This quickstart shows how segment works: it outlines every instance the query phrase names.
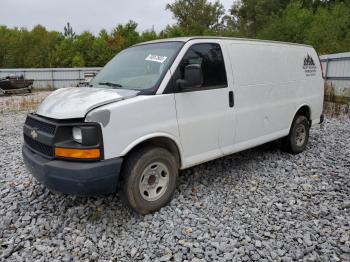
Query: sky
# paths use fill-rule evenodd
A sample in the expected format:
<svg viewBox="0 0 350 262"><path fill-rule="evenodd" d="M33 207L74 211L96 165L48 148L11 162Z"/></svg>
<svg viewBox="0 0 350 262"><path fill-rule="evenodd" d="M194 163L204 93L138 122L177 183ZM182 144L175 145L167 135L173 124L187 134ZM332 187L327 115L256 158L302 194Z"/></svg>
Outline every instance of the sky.
<svg viewBox="0 0 350 262"><path fill-rule="evenodd" d="M124 24L131 20L138 22L138 31L148 30L153 28L158 32L166 27L166 25L175 23L171 13L165 10L166 4L173 2L175 0L85 0L0 0L0 25L4 25L11 28L16 27L25 27L31 30L35 25L40 24L44 26L49 30L62 31L67 22L70 22L75 32L80 33L84 31L89 31L95 34L104 29L110 31L118 24ZM220 0L227 11L231 6L234 0Z"/></svg>

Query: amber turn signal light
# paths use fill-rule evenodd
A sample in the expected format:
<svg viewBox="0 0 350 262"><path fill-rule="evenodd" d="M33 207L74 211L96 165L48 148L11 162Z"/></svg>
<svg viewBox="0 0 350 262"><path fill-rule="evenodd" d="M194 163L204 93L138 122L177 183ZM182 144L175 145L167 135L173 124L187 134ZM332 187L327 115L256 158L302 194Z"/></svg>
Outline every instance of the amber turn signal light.
<svg viewBox="0 0 350 262"><path fill-rule="evenodd" d="M55 150L55 156L58 157L66 158L85 159L96 159L100 158L101 154L99 149L78 149L66 148L62 148L56 147Z"/></svg>

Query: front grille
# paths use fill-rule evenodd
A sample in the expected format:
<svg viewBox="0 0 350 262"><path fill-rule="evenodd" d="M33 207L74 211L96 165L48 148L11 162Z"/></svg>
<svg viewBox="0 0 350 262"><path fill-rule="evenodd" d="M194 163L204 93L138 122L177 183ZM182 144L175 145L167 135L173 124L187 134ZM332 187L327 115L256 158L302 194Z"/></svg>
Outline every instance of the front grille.
<svg viewBox="0 0 350 262"><path fill-rule="evenodd" d="M54 156L54 152L53 147L46 145L38 141L34 140L30 137L26 135L24 135L24 140L27 145L34 150L38 152L47 156L52 157Z"/></svg>
<svg viewBox="0 0 350 262"><path fill-rule="evenodd" d="M25 124L31 127L39 130L46 133L53 135L55 132L56 126L52 124L40 121L34 118L32 118L29 114L25 122Z"/></svg>

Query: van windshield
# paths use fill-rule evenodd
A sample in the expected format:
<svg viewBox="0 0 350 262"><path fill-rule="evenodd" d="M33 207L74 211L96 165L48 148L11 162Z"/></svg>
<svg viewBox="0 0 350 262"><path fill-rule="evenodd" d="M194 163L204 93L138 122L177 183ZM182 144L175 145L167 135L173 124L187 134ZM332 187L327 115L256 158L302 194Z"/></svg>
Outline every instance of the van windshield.
<svg viewBox="0 0 350 262"><path fill-rule="evenodd" d="M132 47L124 50L115 56L98 74L91 82L91 87L124 89L143 90L154 90L160 83L171 64L175 56L182 46L183 42L164 42L162 43L146 44Z"/></svg>

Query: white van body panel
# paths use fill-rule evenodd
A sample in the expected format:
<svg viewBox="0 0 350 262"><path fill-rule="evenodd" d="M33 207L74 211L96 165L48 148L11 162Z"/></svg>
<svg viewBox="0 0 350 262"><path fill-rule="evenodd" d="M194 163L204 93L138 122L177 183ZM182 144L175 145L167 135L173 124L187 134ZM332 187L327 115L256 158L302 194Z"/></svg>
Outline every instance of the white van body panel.
<svg viewBox="0 0 350 262"><path fill-rule="evenodd" d="M224 155L222 148L226 146L231 145L234 141L234 115L233 108L229 108L229 102L228 93L233 90L232 87L233 81L231 72L229 66L226 66L226 73L228 80L228 86L224 88L204 90L200 90L195 92L175 93L176 107L180 138L182 143L184 154L182 158L184 167L188 167L210 159L214 159ZM192 45L203 43L215 43L220 45L224 57L226 58L228 55L224 45L218 40L196 39L186 43L172 66L170 71L174 72L185 54ZM224 62L229 63L228 57Z"/></svg>
<svg viewBox="0 0 350 262"><path fill-rule="evenodd" d="M303 106L307 106L310 110L312 123L317 124L322 113L323 97L323 81L317 55L313 48L306 46L263 41L216 39L199 39L187 40L163 80L155 96L141 96L100 107L90 112L107 109L111 112L110 123L103 130L105 157L110 158L123 156L140 143L154 137L167 137L176 143L180 152L182 164L180 168L185 168L229 154L241 151L288 135L295 114ZM172 94L163 94L167 85L186 52L193 45L199 43L215 43L220 44L225 62L228 86L224 88ZM308 53L313 59L317 69L314 76L306 76L303 64L305 57ZM233 109L228 106L228 91L233 91L235 103Z"/></svg>
<svg viewBox="0 0 350 262"><path fill-rule="evenodd" d="M89 119L95 113L104 110L110 111L110 120L108 124L102 128L104 143L104 153L106 159L118 157L126 155L132 148L143 141L153 137L167 137L172 139L178 147L180 154L183 154L179 136L176 114L174 96L172 93L167 95L139 96L115 103L105 105L88 113L86 118Z"/></svg>
<svg viewBox="0 0 350 262"><path fill-rule="evenodd" d="M184 165L190 165L201 162L204 159L212 159L222 155L219 138L220 138L220 127L225 126L226 120L229 120L226 113L228 108L227 104L228 98L227 93L220 89L214 89L212 90L175 94L177 115L180 135L184 153L183 158Z"/></svg>
<svg viewBox="0 0 350 262"><path fill-rule="evenodd" d="M311 113L311 119L315 124L322 114L323 94L323 81L319 64L314 77L307 77L303 68L304 59L307 54L311 54L317 66L318 61L318 57L313 48L309 47L276 43L244 41L227 41L234 80L236 122L235 123L235 144L230 147L226 148L225 153L232 153L242 149L247 149L246 145L253 146L267 142L271 139L282 137L288 134L294 117L299 108L306 104L310 109Z"/></svg>
<svg viewBox="0 0 350 262"><path fill-rule="evenodd" d="M209 38L182 38L165 41L184 41L184 45L163 79L155 95L121 94L118 90L98 88L73 89L57 91L47 98L37 110L37 114L51 118L60 119L80 118L96 120L96 116L103 111L109 114L108 123L101 124L105 159L124 157L137 145L151 138L164 137L171 139L177 146L180 154L181 162L180 168L186 168L226 155L250 148L286 136L289 132L294 116L303 105L310 109L310 119L313 125L319 123L323 105L323 81L318 56L312 47L301 45L241 39ZM216 43L220 45L225 63L227 79L227 87L189 92L163 93L183 57L191 46L199 43ZM315 63L310 76L308 72L309 67L303 63L307 56L311 57ZM234 107L229 106L229 91L234 92Z"/></svg>

